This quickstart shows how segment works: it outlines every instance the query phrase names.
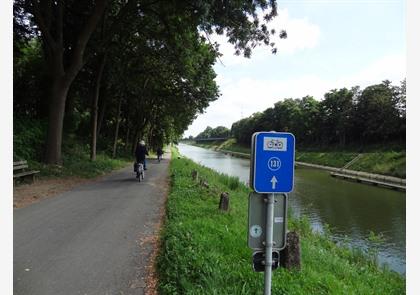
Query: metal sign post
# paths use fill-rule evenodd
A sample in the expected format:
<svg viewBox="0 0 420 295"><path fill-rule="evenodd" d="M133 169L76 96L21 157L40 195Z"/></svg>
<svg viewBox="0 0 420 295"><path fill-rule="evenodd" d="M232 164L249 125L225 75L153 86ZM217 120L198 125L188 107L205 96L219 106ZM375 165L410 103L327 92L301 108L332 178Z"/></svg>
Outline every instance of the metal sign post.
<svg viewBox="0 0 420 295"><path fill-rule="evenodd" d="M264 290L264 294L269 295L271 294L271 286L272 264L272 259L273 237L273 228L274 198L274 194L269 194L267 201L267 212L266 235L266 248L265 259Z"/></svg>
<svg viewBox="0 0 420 295"><path fill-rule="evenodd" d="M252 139L252 144L250 178L250 185L258 195L262 196L266 195L265 218L265 238L264 245L265 253L264 268L265 272L264 281L264 295L271 295L271 282L272 270L274 266L273 257L273 249L280 246L282 250L285 246L286 234L286 220L287 196L284 194L285 202L283 209L282 220L275 208L276 194L280 193L286 193L293 191L294 173L295 139L293 134L281 132L258 132L253 134ZM263 235L262 220L257 223L253 218L252 206L261 208L253 204L251 192L249 202L249 230L248 243L251 248L255 249L255 242ZM276 226L276 222L283 220L284 229L282 234L283 246L277 245L272 238L276 234L272 232ZM255 260L254 262L254 269L261 269L255 266ZM258 257L261 255L253 255L253 257ZM275 256L280 259L278 255Z"/></svg>

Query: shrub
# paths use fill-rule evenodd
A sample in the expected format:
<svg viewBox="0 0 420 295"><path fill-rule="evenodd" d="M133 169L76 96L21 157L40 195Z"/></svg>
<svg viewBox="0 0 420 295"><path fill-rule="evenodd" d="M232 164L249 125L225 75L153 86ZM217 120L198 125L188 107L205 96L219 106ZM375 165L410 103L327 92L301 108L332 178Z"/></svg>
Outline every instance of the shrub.
<svg viewBox="0 0 420 295"><path fill-rule="evenodd" d="M14 160L40 160L42 156L43 147L46 136L46 129L47 125L45 121L43 121L25 118L14 118L13 127L13 156Z"/></svg>

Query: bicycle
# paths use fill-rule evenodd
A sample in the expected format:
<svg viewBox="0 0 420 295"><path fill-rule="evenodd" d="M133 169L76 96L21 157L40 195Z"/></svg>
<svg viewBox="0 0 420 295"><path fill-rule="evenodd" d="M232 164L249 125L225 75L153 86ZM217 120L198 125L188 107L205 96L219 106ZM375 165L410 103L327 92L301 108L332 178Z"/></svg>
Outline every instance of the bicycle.
<svg viewBox="0 0 420 295"><path fill-rule="evenodd" d="M139 163L135 163L135 167L136 177L137 178L140 183L142 179L143 181L145 177L145 175L144 164L140 162Z"/></svg>

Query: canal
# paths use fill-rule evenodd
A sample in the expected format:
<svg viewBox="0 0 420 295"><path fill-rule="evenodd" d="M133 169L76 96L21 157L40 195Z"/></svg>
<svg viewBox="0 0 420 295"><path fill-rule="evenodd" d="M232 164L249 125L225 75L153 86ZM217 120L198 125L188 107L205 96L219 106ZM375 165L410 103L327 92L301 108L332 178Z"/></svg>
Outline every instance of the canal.
<svg viewBox="0 0 420 295"><path fill-rule="evenodd" d="M374 246L369 237L371 232L383 235L383 240L378 247L378 259L381 264L387 263L390 268L405 275L405 238L406 219L405 210L406 202L405 193L383 188L352 182L331 177L327 171L298 167L295 172L295 180L294 191L289 194L289 206L295 216L307 216L313 229L322 232L326 223L330 226L332 237L335 241L348 241L350 245L358 247L366 251ZM183 144L179 144L178 148L181 154L196 162L220 172L238 177L242 181L248 184L249 178L250 160L233 157L219 152Z"/></svg>

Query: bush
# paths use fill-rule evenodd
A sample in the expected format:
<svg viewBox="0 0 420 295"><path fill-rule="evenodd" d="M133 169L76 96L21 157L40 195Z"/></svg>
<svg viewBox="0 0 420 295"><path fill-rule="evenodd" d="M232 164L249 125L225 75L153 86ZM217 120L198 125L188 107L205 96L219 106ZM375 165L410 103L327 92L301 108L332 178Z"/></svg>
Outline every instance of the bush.
<svg viewBox="0 0 420 295"><path fill-rule="evenodd" d="M96 161L90 161L90 147L81 138L77 138L74 134L67 134L63 137L62 154L63 165L47 165L41 162L45 145L47 122L33 119L24 119L18 117L14 119L13 150L14 161L23 160L27 160L30 167L35 170L40 170L40 177L58 177L75 176L87 178L93 177L107 173L115 169L126 166L132 160L123 155L116 159L111 158L106 152L98 150Z"/></svg>
<svg viewBox="0 0 420 295"><path fill-rule="evenodd" d="M46 136L47 123L43 121L25 118L15 118L13 124L13 155L14 161L19 160L28 160L39 161L42 157L42 153Z"/></svg>

